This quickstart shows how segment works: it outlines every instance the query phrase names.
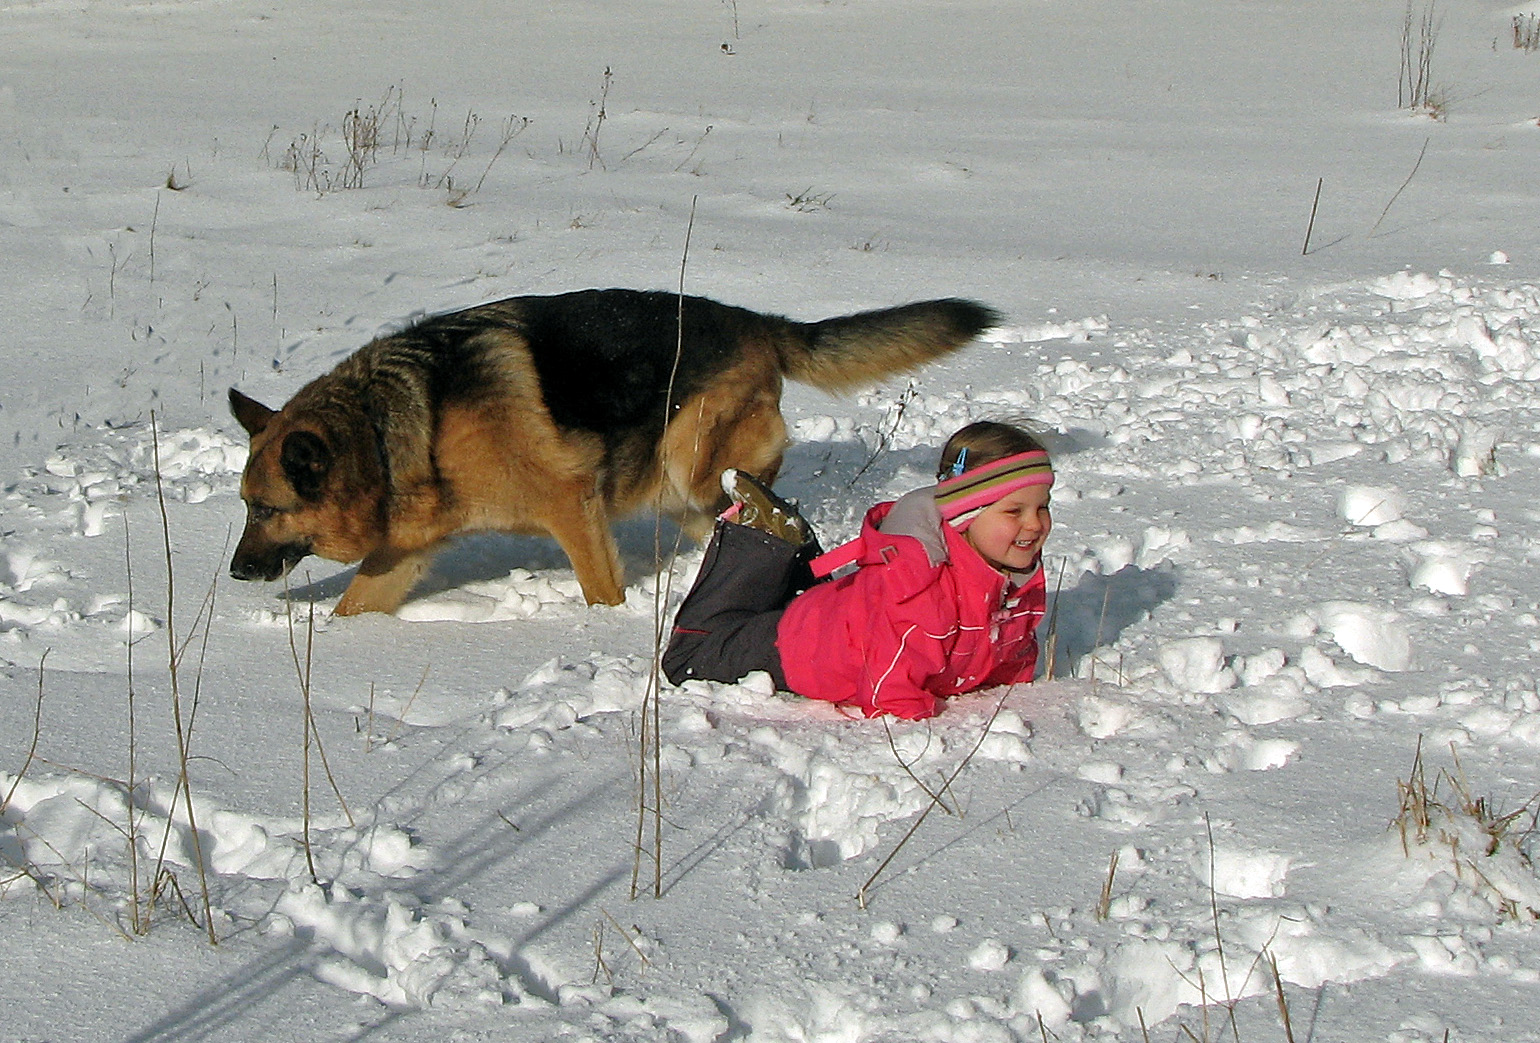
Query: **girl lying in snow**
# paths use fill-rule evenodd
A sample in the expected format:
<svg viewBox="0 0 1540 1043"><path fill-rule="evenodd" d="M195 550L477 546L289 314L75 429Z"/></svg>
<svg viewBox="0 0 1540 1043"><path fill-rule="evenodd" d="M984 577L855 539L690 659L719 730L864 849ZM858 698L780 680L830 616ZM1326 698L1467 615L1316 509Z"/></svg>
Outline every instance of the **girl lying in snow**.
<svg viewBox="0 0 1540 1043"><path fill-rule="evenodd" d="M779 689L858 708L868 717L886 713L915 720L936 714L938 698L1032 679L1038 654L1035 630L1044 613L1045 592L1041 548L1051 528L1049 497L1053 476L1047 452L1033 436L1011 425L986 421L969 425L952 436L943 450L937 483L869 509L858 538L825 554L796 510L742 472L725 471L722 484L734 503L718 520L694 586L681 605L662 665L672 683L693 679L736 681L755 669L767 671Z"/></svg>

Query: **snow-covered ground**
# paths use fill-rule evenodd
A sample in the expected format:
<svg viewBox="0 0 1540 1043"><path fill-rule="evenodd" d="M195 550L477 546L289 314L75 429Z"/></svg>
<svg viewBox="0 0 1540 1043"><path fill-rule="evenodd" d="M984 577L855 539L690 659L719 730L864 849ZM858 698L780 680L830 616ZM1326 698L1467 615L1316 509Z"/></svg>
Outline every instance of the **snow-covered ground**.
<svg viewBox="0 0 1540 1043"><path fill-rule="evenodd" d="M431 1040L930 1041L1246 1039L1476 1041L1540 1040L1540 878L1530 860L1540 773L1540 222L1540 53L1512 46L1534 8L1442 0L1432 67L1442 120L1396 108L1403 5L1271 0L645 1L633 4L12 0L0 4L0 360L0 1036L7 1040ZM782 483L830 540L852 534L866 505L921 484L945 435L976 417L1030 417L1056 450L1054 674L1032 685L955 700L930 723L859 721L750 681L663 689L661 898L646 857L632 898L641 730L657 618L689 584L698 547L656 571L650 518L620 526L631 584L624 607L587 609L555 545L537 539L467 539L396 617L330 618L351 570L311 559L282 587L227 581L245 439L222 405L230 384L275 404L373 335L418 315L519 293L608 285L676 288L805 318L955 293L999 306L1008 323L953 359L844 401L789 387L793 436ZM179 795L178 704L196 829ZM351 169L344 125L379 132Z"/></svg>

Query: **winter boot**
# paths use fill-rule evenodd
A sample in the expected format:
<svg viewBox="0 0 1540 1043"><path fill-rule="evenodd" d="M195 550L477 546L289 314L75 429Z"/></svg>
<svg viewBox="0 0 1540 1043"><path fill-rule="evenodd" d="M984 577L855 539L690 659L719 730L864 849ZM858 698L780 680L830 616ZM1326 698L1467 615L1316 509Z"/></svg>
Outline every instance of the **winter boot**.
<svg viewBox="0 0 1540 1043"><path fill-rule="evenodd" d="M724 519L759 530L798 547L810 543L814 537L810 526L800 515L795 507L777 495L749 474L732 468L724 470L721 479L722 488L734 504L722 515Z"/></svg>

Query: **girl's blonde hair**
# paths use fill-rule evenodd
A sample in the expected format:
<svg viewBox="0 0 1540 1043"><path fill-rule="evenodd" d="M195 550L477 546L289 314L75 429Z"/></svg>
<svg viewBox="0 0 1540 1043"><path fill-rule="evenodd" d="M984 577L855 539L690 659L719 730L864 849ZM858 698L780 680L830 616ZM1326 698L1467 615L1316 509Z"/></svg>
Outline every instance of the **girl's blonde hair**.
<svg viewBox="0 0 1540 1043"><path fill-rule="evenodd" d="M937 471L937 480L942 480L1003 458L1025 452L1047 450L1037 437L1020 427L1009 423L985 420L972 423L954 433L948 440L943 448ZM958 467L958 458L962 456L962 466Z"/></svg>

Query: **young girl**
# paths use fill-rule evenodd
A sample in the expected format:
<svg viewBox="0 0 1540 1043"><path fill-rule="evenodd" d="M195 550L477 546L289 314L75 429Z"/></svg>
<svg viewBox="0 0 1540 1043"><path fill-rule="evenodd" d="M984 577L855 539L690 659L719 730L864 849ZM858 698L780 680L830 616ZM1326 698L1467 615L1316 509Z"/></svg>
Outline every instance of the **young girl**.
<svg viewBox="0 0 1540 1043"><path fill-rule="evenodd" d="M1045 593L1040 550L1051 528L1049 496L1053 475L1047 453L1035 438L1015 426L987 421L969 425L952 436L943 450L937 483L869 509L858 538L825 555L796 511L747 475L728 470L722 484L735 504L719 518L694 586L679 609L662 668L674 684L693 678L734 682L753 670L767 670L778 688L852 707L870 716L888 713L911 719L933 716L942 697L1032 679L1037 661L1036 627L1044 613Z"/></svg>

